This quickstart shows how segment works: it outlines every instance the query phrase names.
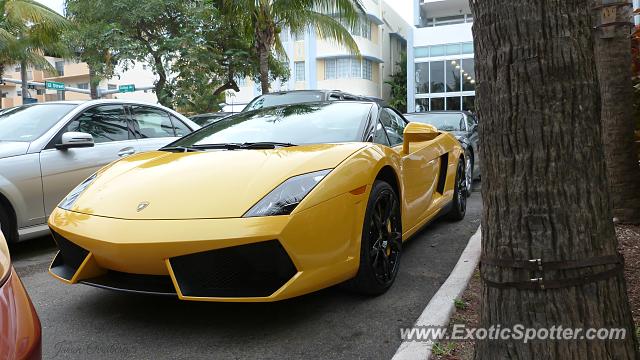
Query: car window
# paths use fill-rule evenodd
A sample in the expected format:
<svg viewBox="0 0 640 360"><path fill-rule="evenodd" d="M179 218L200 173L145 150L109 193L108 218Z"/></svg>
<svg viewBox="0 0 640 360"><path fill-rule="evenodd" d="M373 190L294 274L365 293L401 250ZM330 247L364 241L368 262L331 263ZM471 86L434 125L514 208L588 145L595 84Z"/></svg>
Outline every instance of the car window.
<svg viewBox="0 0 640 360"><path fill-rule="evenodd" d="M141 106L134 106L132 109L132 117L139 136L144 139L149 138L153 138L176 137L173 125L168 114L161 110L149 107Z"/></svg>
<svg viewBox="0 0 640 360"><path fill-rule="evenodd" d="M435 112L431 113L409 114L405 115L409 121L429 124L435 126L438 130L445 131L466 131L464 117L462 113L446 113Z"/></svg>
<svg viewBox="0 0 640 360"><path fill-rule="evenodd" d="M92 135L95 143L103 143L107 142L128 140L133 138L130 133L123 106L119 105L103 105L90 108L68 124L66 128L66 132L84 132Z"/></svg>
<svg viewBox="0 0 640 360"><path fill-rule="evenodd" d="M374 143L390 146L390 143L386 133L385 129L379 120L376 124L376 127L374 131Z"/></svg>
<svg viewBox="0 0 640 360"><path fill-rule="evenodd" d="M466 119L467 131L471 131L471 130L475 124L475 122L472 116L467 116Z"/></svg>
<svg viewBox="0 0 640 360"><path fill-rule="evenodd" d="M390 109L383 109L380 116L380 120L386 132L392 147L393 146L403 143L403 134L406 124L403 119Z"/></svg>
<svg viewBox="0 0 640 360"><path fill-rule="evenodd" d="M192 132L192 130L184 124L181 120L176 117L172 115L171 120L175 130L175 135L179 137L185 136L186 135Z"/></svg>
<svg viewBox="0 0 640 360"><path fill-rule="evenodd" d="M323 101L323 92L307 91L302 92L273 93L262 95L255 99L244 108L243 112L281 105L307 103Z"/></svg>

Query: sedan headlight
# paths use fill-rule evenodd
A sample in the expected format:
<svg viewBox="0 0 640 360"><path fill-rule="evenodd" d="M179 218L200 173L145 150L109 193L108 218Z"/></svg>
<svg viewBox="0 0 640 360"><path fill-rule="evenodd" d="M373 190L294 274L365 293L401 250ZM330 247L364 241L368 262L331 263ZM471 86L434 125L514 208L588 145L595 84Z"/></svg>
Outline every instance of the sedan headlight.
<svg viewBox="0 0 640 360"><path fill-rule="evenodd" d="M87 189L89 185L91 185L96 178L98 174L93 174L71 191L62 201L57 207L61 208L65 210L70 210L73 205L77 200L82 193Z"/></svg>
<svg viewBox="0 0 640 360"><path fill-rule="evenodd" d="M273 190L252 207L243 217L259 217L264 216L287 215L291 213L296 207L306 196L332 169L323 170L291 177Z"/></svg>

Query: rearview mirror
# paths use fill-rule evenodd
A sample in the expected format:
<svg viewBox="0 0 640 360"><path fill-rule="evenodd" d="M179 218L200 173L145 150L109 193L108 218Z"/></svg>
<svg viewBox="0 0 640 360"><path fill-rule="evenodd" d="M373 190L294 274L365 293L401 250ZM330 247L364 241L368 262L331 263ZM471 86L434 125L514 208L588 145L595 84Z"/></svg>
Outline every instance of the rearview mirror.
<svg viewBox="0 0 640 360"><path fill-rule="evenodd" d="M62 134L60 143L55 145L57 149L81 148L88 147L94 147L94 140L91 134L80 132L66 132Z"/></svg>
<svg viewBox="0 0 640 360"><path fill-rule="evenodd" d="M410 143L415 142L420 142L429 141L435 139L440 133L437 128L432 125L421 123L415 122L411 122L404 128L403 139L403 153L408 154L409 152L409 147Z"/></svg>

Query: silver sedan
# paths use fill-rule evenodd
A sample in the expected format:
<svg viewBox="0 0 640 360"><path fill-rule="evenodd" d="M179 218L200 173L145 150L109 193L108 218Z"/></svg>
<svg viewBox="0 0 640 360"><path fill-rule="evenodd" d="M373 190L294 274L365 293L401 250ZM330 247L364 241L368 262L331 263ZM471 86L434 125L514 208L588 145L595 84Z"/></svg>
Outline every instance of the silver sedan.
<svg viewBox="0 0 640 360"><path fill-rule="evenodd" d="M74 187L103 166L115 160L138 152L155 150L199 128L199 126L176 112L158 105L120 100L94 100L83 102L52 102L20 106L0 112L0 225L5 236L10 241L24 240L48 233L46 219L57 205Z"/></svg>

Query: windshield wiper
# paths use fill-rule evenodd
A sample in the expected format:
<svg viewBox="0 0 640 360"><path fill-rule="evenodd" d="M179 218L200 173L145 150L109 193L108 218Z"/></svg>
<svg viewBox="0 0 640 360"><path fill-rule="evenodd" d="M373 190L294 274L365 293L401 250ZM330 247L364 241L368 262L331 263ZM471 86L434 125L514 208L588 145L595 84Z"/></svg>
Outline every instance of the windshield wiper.
<svg viewBox="0 0 640 360"><path fill-rule="evenodd" d="M203 151L197 148L180 146L175 146L173 147L166 147L159 149L162 151L182 152L194 152Z"/></svg>
<svg viewBox="0 0 640 360"><path fill-rule="evenodd" d="M274 149L278 147L286 147L297 146L291 143L269 142L246 142L244 143L231 143L209 144L203 144L193 145L191 148L199 150L216 149L236 150L245 149Z"/></svg>

